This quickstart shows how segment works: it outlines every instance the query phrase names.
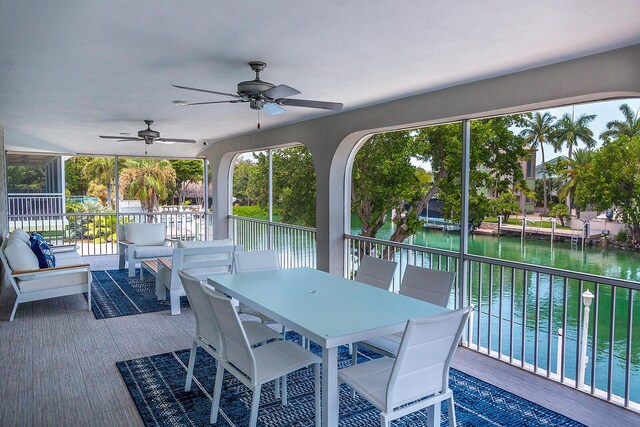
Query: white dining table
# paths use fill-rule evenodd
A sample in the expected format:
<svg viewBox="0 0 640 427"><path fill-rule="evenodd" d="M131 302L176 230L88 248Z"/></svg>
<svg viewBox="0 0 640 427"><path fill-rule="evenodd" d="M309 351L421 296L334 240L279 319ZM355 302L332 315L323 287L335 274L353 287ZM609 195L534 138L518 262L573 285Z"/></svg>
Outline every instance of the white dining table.
<svg viewBox="0 0 640 427"><path fill-rule="evenodd" d="M445 312L445 308L310 268L295 268L214 276L208 277L208 284L220 291L263 313L276 321L314 341L322 347L322 427L337 427L339 414L338 371L337 358L339 346L388 334L403 331L408 319Z"/></svg>

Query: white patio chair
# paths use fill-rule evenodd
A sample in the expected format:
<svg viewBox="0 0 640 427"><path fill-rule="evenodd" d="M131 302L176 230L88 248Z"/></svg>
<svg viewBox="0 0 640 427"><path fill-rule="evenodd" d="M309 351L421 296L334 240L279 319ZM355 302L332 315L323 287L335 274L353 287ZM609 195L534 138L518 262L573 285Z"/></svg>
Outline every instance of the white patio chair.
<svg viewBox="0 0 640 427"><path fill-rule="evenodd" d="M207 296L202 288L200 280L180 270L178 273L196 320L196 332L193 338L185 386L185 391L190 391L197 349L199 345L216 359L216 365L218 369L218 361L222 354L221 350L222 346L220 332L214 312ZM243 323L250 345L254 346L275 339L283 339L283 336L274 331L269 327L258 322L247 321Z"/></svg>
<svg viewBox="0 0 640 427"><path fill-rule="evenodd" d="M216 380L210 422L215 423L217 418L224 371L227 370L246 386L253 391L249 427L256 427L261 388L263 384L283 377L282 386L282 404L287 406L287 386L286 375L297 370L314 364L316 426L320 426L320 368L321 358L290 341L281 340L269 342L253 349L248 340L247 334L229 298L217 292L207 285L203 285L204 292L208 295L214 310L223 340L223 353L224 359L216 373Z"/></svg>
<svg viewBox="0 0 640 427"><path fill-rule="evenodd" d="M343 368L338 371L338 383L345 383L380 410L381 426L388 427L391 421L424 408L428 408L429 425L439 425L440 415L440 402L447 400L450 426L456 425L453 393L448 385L449 367L459 342L464 327L472 308L466 307L450 312L411 320L407 322L396 360L385 357L362 364Z"/></svg>
<svg viewBox="0 0 640 427"><path fill-rule="evenodd" d="M455 277L454 273L427 268L419 267L407 264L402 281L399 294L418 299L434 304L447 307ZM352 364L357 364L357 350L359 344L379 354L389 357L395 357L398 351L402 337L402 333L397 333L375 338L360 342L354 344L352 355Z"/></svg>
<svg viewBox="0 0 640 427"><path fill-rule="evenodd" d="M234 269L236 273L275 270L280 269L280 263L278 253L273 250L262 250L264 251L238 252L233 254L234 260ZM258 311L240 302L238 310L240 314L244 314L256 317L262 322L271 324L276 322Z"/></svg>
<svg viewBox="0 0 640 427"><path fill-rule="evenodd" d="M365 255L363 255L360 261L360 265L355 277L356 281L370 285L385 290L389 290L398 263L394 261L386 260Z"/></svg>

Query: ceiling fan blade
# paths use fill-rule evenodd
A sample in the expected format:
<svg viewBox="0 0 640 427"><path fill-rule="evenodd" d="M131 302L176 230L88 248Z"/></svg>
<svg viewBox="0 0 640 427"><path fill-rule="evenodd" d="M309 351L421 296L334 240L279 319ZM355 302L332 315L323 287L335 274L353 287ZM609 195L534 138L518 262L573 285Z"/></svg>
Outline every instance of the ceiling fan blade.
<svg viewBox="0 0 640 427"><path fill-rule="evenodd" d="M279 85L272 88L262 92L262 95L272 99L283 98L290 96L296 95L302 93L299 91L289 86L285 85Z"/></svg>
<svg viewBox="0 0 640 427"><path fill-rule="evenodd" d="M278 105L274 103L270 102L266 103L265 103L263 107L263 111L264 111L270 115L277 115L285 112L286 110Z"/></svg>
<svg viewBox="0 0 640 427"><path fill-rule="evenodd" d="M202 89L195 88L176 85L171 85L177 88L188 90L203 92L208 93L216 94L233 97L238 99L241 97L236 94L226 93L221 92Z"/></svg>
<svg viewBox="0 0 640 427"><path fill-rule="evenodd" d="M184 106L188 106L203 105L209 104L230 103L239 103L243 101L239 100L230 100L228 101L218 101L206 102L188 103L180 101L175 101L173 102L177 104L176 105Z"/></svg>
<svg viewBox="0 0 640 427"><path fill-rule="evenodd" d="M115 136L104 136L100 135L99 137L105 139L115 139L125 141L136 141L141 140L140 138L136 137Z"/></svg>
<svg viewBox="0 0 640 427"><path fill-rule="evenodd" d="M329 102L320 101L297 99L292 99L283 98L275 100L278 105L303 107L331 110L339 110L343 107L343 103Z"/></svg>
<svg viewBox="0 0 640 427"><path fill-rule="evenodd" d="M169 138L158 138L154 140L162 143L173 143L177 142L184 143L196 143L196 140L190 139Z"/></svg>

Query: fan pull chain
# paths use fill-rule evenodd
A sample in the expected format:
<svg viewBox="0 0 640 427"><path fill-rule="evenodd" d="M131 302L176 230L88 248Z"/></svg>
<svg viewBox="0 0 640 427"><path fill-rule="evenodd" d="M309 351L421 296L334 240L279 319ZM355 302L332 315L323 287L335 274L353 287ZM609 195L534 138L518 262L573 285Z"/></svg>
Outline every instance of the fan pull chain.
<svg viewBox="0 0 640 427"><path fill-rule="evenodd" d="M257 128L259 131L260 127L260 110L257 110L258 119L257 122Z"/></svg>

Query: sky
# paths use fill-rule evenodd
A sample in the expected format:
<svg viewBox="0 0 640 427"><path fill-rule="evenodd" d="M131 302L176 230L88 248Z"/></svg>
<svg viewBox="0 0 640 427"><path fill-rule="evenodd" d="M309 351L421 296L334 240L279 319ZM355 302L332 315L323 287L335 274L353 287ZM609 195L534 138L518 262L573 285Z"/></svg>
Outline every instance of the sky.
<svg viewBox="0 0 640 427"><path fill-rule="evenodd" d="M538 110L542 113L546 111L549 112L558 119L565 113L572 114L572 111L575 107L575 117L578 117L582 114L596 114L596 118L590 123L589 128L594 132L594 137L598 142L598 147L602 144L599 136L606 128L606 124L611 121L616 120L624 121L624 117L621 111L619 110L619 106L626 103L637 113L640 108L640 99L624 99L617 100L577 105L573 107L572 106L542 110ZM566 148L555 154L553 147L549 144L544 144L545 158L548 161L558 156L562 155L566 156L568 151ZM537 164L542 164L541 155L538 151L537 160ZM580 144L577 148L584 148L584 144Z"/></svg>

